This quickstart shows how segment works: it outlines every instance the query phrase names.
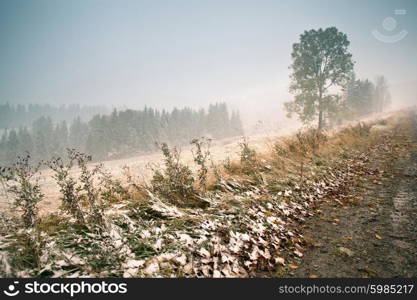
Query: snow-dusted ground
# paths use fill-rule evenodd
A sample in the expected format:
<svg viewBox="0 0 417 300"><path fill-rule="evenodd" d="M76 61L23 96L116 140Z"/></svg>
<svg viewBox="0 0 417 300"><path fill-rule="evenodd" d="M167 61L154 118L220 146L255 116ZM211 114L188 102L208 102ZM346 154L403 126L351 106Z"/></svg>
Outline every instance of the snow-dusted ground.
<svg viewBox="0 0 417 300"><path fill-rule="evenodd" d="M134 156L129 158L105 161L103 163L105 170L112 174L116 178L126 182L126 177L124 173L123 167L128 166L131 174L137 180L146 182L152 174L149 164L162 164L162 155L160 152L150 153L150 154ZM58 209L60 202L59 198L60 194L57 185L52 177L52 172L49 170L42 170L39 177L42 191L44 194L44 200L39 203L40 213L49 213ZM239 149L239 142L242 141L242 137L234 137L225 139L212 141L210 150L212 159L216 164L228 158L232 160L238 157ZM296 130L294 127L284 129L277 131L263 130L263 133L258 133L247 138L251 147L260 153L270 150L274 140L281 136L290 134ZM191 168L195 167L191 150L191 146L185 146L180 148L182 161ZM5 194L2 187L0 185L0 209L7 209L12 199L8 198ZM78 170L74 167L73 176L75 177L79 174Z"/></svg>
<svg viewBox="0 0 417 300"><path fill-rule="evenodd" d="M146 182L152 174L148 164L161 164L162 160L162 156L160 152L156 152L151 154L134 156L129 158L105 161L103 163L105 170L112 174L116 178L125 182L126 178L123 170L123 166L128 166L130 170L131 175L138 180ZM270 151L273 144L277 139L293 134L298 128L293 125L278 130L269 128L258 128L256 134L253 134L248 137L249 145L259 153ZM40 175L41 188L44 195L44 200L39 203L40 213L48 213L56 210L60 204L59 198L60 196L58 187L52 177L52 172L49 170L43 170ZM211 148L211 154L212 160L216 163L223 161L228 158L232 160L237 158L239 154L239 144L242 140L242 137L234 137L225 139L212 141ZM185 146L181 148L181 157L183 162L192 168L195 166L190 146ZM11 199L6 196L0 184L0 209L7 209L10 205ZM363 121L367 121L377 118L386 117L391 113L384 114L363 119ZM77 176L78 171L75 167L72 175Z"/></svg>

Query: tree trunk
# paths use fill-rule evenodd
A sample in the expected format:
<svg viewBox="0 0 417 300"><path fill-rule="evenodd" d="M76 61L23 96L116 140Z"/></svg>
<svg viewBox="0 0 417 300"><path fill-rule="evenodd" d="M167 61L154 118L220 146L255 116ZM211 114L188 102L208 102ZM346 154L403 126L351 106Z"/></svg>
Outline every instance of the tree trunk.
<svg viewBox="0 0 417 300"><path fill-rule="evenodd" d="M319 131L322 130L323 126L323 116L322 99L322 91L320 88L319 93L318 106L319 112L318 125L318 129Z"/></svg>
<svg viewBox="0 0 417 300"><path fill-rule="evenodd" d="M322 104L323 96L323 90L321 86L319 89L319 128L317 129L322 130L323 128L324 123L323 116L323 102Z"/></svg>
<svg viewBox="0 0 417 300"><path fill-rule="evenodd" d="M321 108L319 108L319 115L318 126L318 130L322 130L323 126L323 112Z"/></svg>

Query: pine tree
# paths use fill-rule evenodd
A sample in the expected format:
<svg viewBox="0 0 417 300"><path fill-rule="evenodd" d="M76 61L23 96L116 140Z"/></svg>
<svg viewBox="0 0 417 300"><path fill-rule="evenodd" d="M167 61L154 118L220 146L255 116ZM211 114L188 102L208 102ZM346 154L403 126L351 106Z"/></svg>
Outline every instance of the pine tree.
<svg viewBox="0 0 417 300"><path fill-rule="evenodd" d="M376 78L375 95L375 104L374 104L376 113L377 112L383 112L390 104L391 100L391 96L389 90L388 83L385 77L383 76L379 76Z"/></svg>
<svg viewBox="0 0 417 300"><path fill-rule="evenodd" d="M346 105L348 109L350 114L349 118L359 117L367 115L375 111L375 89L374 85L371 81L367 79L363 80L356 80L354 75L349 82L345 93Z"/></svg>
<svg viewBox="0 0 417 300"><path fill-rule="evenodd" d="M239 135L243 135L243 128L242 123L240 117L239 111L233 111L231 117L230 123L231 131L231 135L235 136Z"/></svg>
<svg viewBox="0 0 417 300"><path fill-rule="evenodd" d="M13 164L16 160L18 155L17 150L18 148L19 150L19 142L17 134L15 130L13 129L11 130L10 131L8 137L6 149L6 160L8 163L9 164Z"/></svg>
<svg viewBox="0 0 417 300"><path fill-rule="evenodd" d="M26 153L33 154L34 152L34 146L33 142L32 137L27 127L26 126L24 127L20 127L19 130L18 135L19 145L19 149L17 149L17 152L22 156Z"/></svg>
<svg viewBox="0 0 417 300"><path fill-rule="evenodd" d="M76 117L73 121L70 127L68 137L68 145L70 148L74 148L81 152L85 151L85 148L89 129L87 124L82 121L80 117Z"/></svg>

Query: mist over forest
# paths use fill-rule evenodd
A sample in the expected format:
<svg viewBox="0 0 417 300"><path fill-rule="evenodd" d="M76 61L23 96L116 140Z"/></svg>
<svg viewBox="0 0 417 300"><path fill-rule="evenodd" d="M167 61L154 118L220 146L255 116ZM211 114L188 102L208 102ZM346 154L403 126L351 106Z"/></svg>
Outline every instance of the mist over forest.
<svg viewBox="0 0 417 300"><path fill-rule="evenodd" d="M142 110L114 110L107 114L99 113L107 110L102 107L82 107L76 106L60 107L32 105L27 107L20 105L15 107L8 104L0 106L0 114L8 117L2 119L1 127L3 131L0 141L0 163L4 165L12 165L18 157L29 154L34 162L38 162L56 157L66 157L66 148L73 148L92 155L95 160L102 160L133 156L154 151L158 148L158 143L167 143L173 146L183 146L189 144L192 139L203 137L218 139L243 136L243 128L238 111L229 112L226 103L215 103L206 109L194 110L190 108L174 109L172 111L160 110L146 107Z"/></svg>
<svg viewBox="0 0 417 300"><path fill-rule="evenodd" d="M19 156L30 154L34 162L38 162L56 157L66 157L66 148L73 148L93 156L94 160L106 160L133 156L152 152L158 149L158 144L167 143L173 146L183 146L189 144L193 139L205 137L217 140L229 137L242 137L244 133L239 111L229 112L226 103L218 103L209 105L208 109L195 110L190 108L176 109L171 111L161 110L146 107L142 110L114 110L110 113L107 107L82 107L74 105L56 107L49 105L12 105L8 104L0 105L0 113L1 117L0 127L3 131L0 140L0 163L4 165L12 165ZM368 79L356 79L354 75L348 81L340 100L339 107L329 105L324 120L329 127L384 111L388 109L391 104L391 96L388 82L384 76L378 76L375 83ZM301 120L307 120L312 117L308 114L301 114ZM291 111L291 103L287 104Z"/></svg>
<svg viewBox="0 0 417 300"><path fill-rule="evenodd" d="M76 118L79 118L84 121L89 121L94 115L101 114L109 114L109 108L104 106L82 106L78 104L56 106L52 104L30 104L26 105L22 104L11 104L7 102L0 105L0 130L11 129L17 129L20 127L31 127L34 121L42 117L51 118L55 123L63 121L70 122Z"/></svg>

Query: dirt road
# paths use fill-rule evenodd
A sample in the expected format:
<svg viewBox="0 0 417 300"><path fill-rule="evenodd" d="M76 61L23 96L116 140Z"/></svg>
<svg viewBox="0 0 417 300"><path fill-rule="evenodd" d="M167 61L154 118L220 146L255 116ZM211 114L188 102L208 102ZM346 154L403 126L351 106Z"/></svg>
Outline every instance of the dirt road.
<svg viewBox="0 0 417 300"><path fill-rule="evenodd" d="M311 218L304 224L305 238L307 242L306 249L303 257L292 261L292 268L288 268L281 276L290 277L417 277L417 114L415 114L407 132L397 132L392 140L380 146L379 155L369 158L368 167L375 170L374 174L360 178L352 183L343 194L349 197L340 196L339 200L328 198L320 208L321 213L317 216Z"/></svg>

